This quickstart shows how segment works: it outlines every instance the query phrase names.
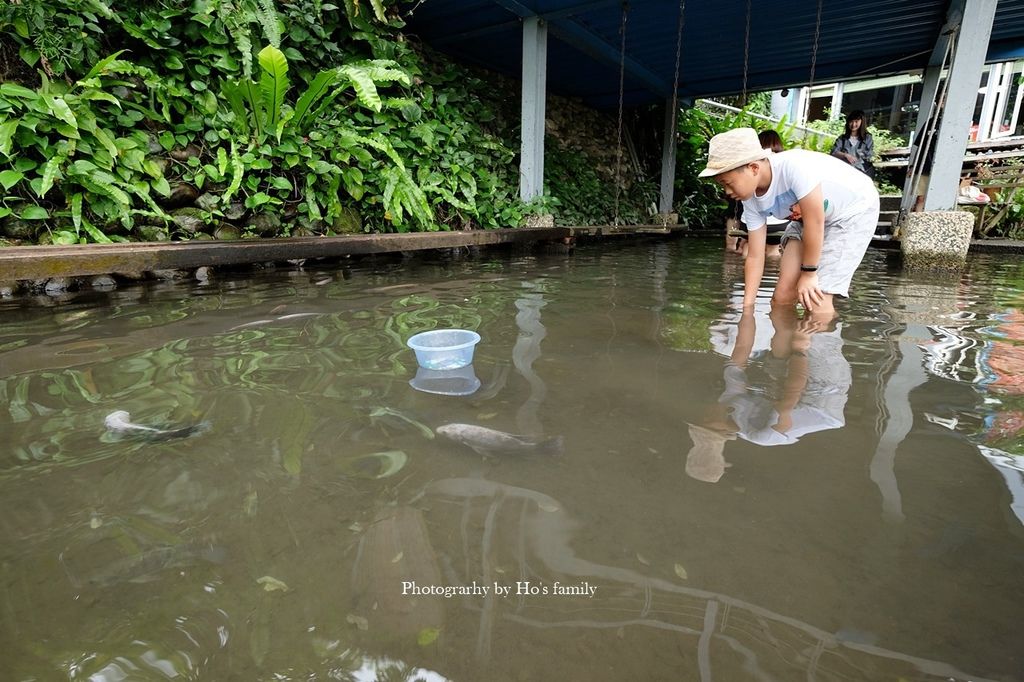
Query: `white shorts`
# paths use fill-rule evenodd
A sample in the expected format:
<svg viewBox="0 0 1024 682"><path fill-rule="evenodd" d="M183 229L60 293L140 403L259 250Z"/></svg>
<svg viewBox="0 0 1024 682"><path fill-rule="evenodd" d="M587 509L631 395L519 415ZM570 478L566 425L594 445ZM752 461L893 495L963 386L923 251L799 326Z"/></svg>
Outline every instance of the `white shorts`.
<svg viewBox="0 0 1024 682"><path fill-rule="evenodd" d="M863 258L878 225L879 213L879 199L875 198L872 204L867 206L864 210L838 222L825 225L821 254L817 271L819 287L825 293L847 297L849 288L853 275ZM783 250L790 239L802 240L803 224L792 220L785 230L781 239L781 246Z"/></svg>

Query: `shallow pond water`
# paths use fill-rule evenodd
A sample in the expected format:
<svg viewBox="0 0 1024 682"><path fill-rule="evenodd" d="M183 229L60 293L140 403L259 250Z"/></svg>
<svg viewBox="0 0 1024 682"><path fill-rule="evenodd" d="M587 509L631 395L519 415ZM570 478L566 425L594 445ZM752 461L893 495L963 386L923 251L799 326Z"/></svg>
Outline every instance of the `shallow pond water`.
<svg viewBox="0 0 1024 682"><path fill-rule="evenodd" d="M676 241L580 247L573 254L454 256L221 277L204 284L156 284L55 299L0 301L0 666L10 680L669 680L1024 680L1024 314L1024 265L1017 258L973 257L965 274L954 278L904 274L892 254L870 251L836 325L816 326L768 312L766 299L749 319L737 314L742 264L713 242ZM481 334L472 366L453 376L420 376L407 337L431 328L466 328ZM112 431L103 420L118 409L150 428L199 427L188 438ZM470 426L524 436L514 440Z"/></svg>

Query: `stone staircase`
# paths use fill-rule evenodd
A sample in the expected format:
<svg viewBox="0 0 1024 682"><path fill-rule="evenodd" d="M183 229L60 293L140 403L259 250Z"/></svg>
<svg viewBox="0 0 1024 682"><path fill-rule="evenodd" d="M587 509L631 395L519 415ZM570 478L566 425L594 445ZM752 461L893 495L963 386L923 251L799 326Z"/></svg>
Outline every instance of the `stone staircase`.
<svg viewBox="0 0 1024 682"><path fill-rule="evenodd" d="M879 237L888 237L892 235L892 230L897 218L900 206L901 196L896 195L880 196L880 213L878 225L875 234Z"/></svg>

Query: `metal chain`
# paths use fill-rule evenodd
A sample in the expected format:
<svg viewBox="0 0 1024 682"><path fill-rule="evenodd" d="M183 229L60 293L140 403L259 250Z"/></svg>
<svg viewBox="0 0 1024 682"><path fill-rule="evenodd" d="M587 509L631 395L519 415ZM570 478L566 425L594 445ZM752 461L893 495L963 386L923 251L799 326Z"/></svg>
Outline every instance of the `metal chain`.
<svg viewBox="0 0 1024 682"><path fill-rule="evenodd" d="M680 72L682 41L683 31L685 20L685 0L680 0L679 17L678 21L677 44L673 85L672 104L673 109L678 109L678 85Z"/></svg>
<svg viewBox="0 0 1024 682"><path fill-rule="evenodd" d="M619 207L620 195L623 130L624 82L627 16L629 8L628 3L624 2L622 6L622 17L620 29L621 38L620 57L619 91L618 110L617 133L616 164L614 181L615 185L614 200L614 225L619 225Z"/></svg>
<svg viewBox="0 0 1024 682"><path fill-rule="evenodd" d="M745 107L747 103L748 89L749 48L750 38L751 13L752 11L751 0L747 0L746 5L745 33L744 46L744 61L743 68L742 91L740 106Z"/></svg>
<svg viewBox="0 0 1024 682"><path fill-rule="evenodd" d="M819 45L820 31L823 6L823 0L818 0L817 5L817 12L814 39L812 49L810 71L810 75L808 85L808 101L810 98L810 89L813 85L814 81L816 66L816 62Z"/></svg>

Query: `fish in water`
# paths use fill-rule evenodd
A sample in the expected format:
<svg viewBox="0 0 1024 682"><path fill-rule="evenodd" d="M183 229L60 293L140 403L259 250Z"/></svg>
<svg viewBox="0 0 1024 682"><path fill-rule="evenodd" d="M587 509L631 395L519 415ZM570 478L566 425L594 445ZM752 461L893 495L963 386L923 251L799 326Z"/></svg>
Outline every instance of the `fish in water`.
<svg viewBox="0 0 1024 682"><path fill-rule="evenodd" d="M547 438L512 434L484 427L468 424L453 423L436 427L436 433L449 439L467 446L483 455L540 453L558 455L563 452L563 438L559 436Z"/></svg>
<svg viewBox="0 0 1024 682"><path fill-rule="evenodd" d="M128 556L116 558L86 576L85 582L104 587L114 586L123 583L142 583L158 580L164 572L170 569L184 569L200 565L204 562L211 564L223 564L227 557L226 549L216 545L205 545L194 543L184 543L180 545L153 547Z"/></svg>
<svg viewBox="0 0 1024 682"><path fill-rule="evenodd" d="M107 415L104 420L105 427L112 432L126 435L139 437L150 440L164 440L188 437L208 430L210 425L206 421L184 427L170 428L157 428L134 423L130 419L130 413L123 410L117 410Z"/></svg>

